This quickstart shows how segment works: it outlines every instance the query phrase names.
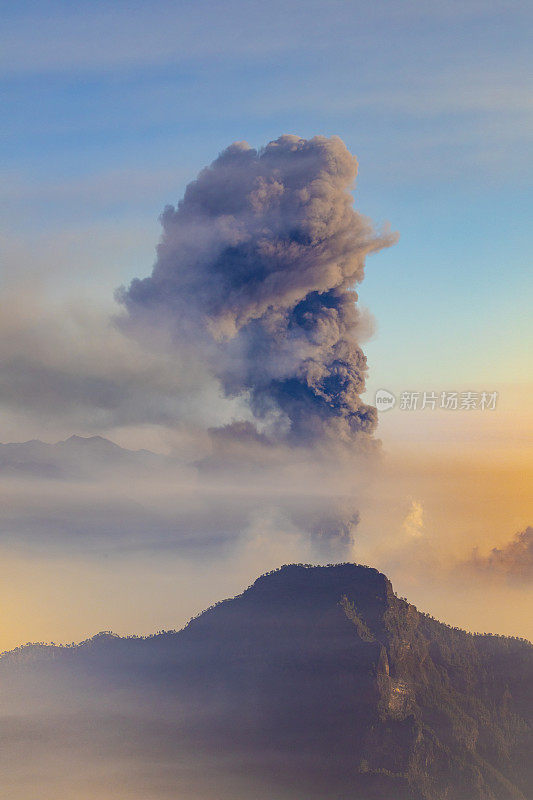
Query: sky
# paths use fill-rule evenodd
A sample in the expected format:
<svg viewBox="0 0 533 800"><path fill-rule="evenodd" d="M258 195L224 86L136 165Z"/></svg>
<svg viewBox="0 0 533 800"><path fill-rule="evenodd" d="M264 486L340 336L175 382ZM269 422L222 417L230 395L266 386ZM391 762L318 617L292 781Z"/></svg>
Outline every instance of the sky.
<svg viewBox="0 0 533 800"><path fill-rule="evenodd" d="M528 225L531 191L530 3L522 2L345 2L246 2L1 2L2 175L1 204L2 313L0 351L1 442L58 441L73 435L102 435L126 448L146 448L182 459L180 470L188 469L203 447L205 428L226 423L242 412L207 381L203 358L143 347L116 325L116 289L151 274L164 206L178 203L190 181L235 140L259 148L283 135L340 137L359 164L354 199L356 210L400 235L397 243L368 256L365 278L357 288L364 319L359 338L370 367L364 401L372 405L378 388L396 394L396 408L381 414L377 432L385 456L369 486L357 475L358 524L350 557L386 570L402 593L437 616L463 626L533 636L527 610L533 596L533 576L517 576L493 550L511 553L515 537L531 524L531 278ZM76 640L102 629L143 632L180 625L219 596L238 592L259 573L286 560L335 560L301 539L301 519L289 530L266 505L236 550L199 548L197 557L175 546L165 556L147 544L112 555L100 545L72 548L62 537L49 546L32 503L50 489L19 480L3 486L10 514L1 543L4 603L10 620L0 635L0 650L28 640ZM495 410L402 410L402 392L498 392ZM171 518L183 497L165 480L164 511ZM146 506L161 513L154 486L145 484ZM19 535L28 516L37 521L33 538ZM209 490L234 497L218 476ZM128 505L117 487L107 487L114 504ZM91 478L93 494L103 503L103 485ZM60 506L71 489L54 483ZM528 537L521 554L532 558ZM320 484L318 473L309 477L309 486Z"/></svg>

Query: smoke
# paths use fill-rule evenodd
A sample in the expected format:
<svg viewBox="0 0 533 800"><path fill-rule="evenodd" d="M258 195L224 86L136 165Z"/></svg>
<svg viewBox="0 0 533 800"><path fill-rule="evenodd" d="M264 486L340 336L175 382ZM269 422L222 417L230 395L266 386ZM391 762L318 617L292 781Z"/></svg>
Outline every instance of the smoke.
<svg viewBox="0 0 533 800"><path fill-rule="evenodd" d="M500 548L494 547L487 556L481 556L476 549L467 565L489 574L507 576L514 580L529 582L533 581L533 527L529 526L522 531L517 532L513 539L509 541Z"/></svg>
<svg viewBox="0 0 533 800"><path fill-rule="evenodd" d="M242 398L263 435L274 441L306 445L327 440L350 443L369 441L377 424L377 411L361 400L367 368L366 359L357 341L361 323L354 286L362 280L366 255L395 243L396 235L375 232L371 223L354 209L350 191L356 175L356 161L339 137L303 139L286 134L257 152L243 141L232 144L189 185L177 207L167 206L162 216L163 234L151 276L135 280L117 295L129 313L123 324L137 331L162 326L170 329L175 348L196 346L229 397ZM238 424L234 431L238 437L251 432ZM224 434L232 435L231 425Z"/></svg>

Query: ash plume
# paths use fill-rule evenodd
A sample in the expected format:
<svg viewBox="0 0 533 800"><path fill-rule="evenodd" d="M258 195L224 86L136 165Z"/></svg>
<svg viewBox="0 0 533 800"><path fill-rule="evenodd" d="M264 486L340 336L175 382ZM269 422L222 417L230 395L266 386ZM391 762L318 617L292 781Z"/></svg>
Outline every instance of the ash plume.
<svg viewBox="0 0 533 800"><path fill-rule="evenodd" d="M177 207L167 206L162 216L163 233L152 274L119 291L119 298L129 311L127 325L169 325L174 345L199 348L227 396L245 399L252 414L271 440L306 445L330 439L350 443L371 438L377 423L377 410L361 401L367 368L366 359L357 341L360 318L354 286L362 280L366 255L395 243L395 234L377 234L369 221L353 209L351 191L358 165L339 137L315 137L309 140L286 134L258 151L241 141L231 145L189 185Z"/></svg>

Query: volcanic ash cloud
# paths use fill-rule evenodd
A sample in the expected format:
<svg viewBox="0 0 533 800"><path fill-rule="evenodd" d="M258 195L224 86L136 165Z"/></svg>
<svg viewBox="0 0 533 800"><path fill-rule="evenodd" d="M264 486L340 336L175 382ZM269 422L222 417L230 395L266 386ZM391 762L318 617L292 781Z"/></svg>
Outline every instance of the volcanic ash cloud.
<svg viewBox="0 0 533 800"><path fill-rule="evenodd" d="M338 137L303 139L287 134L258 151L243 142L234 143L190 183L177 207L167 206L162 216L163 233L151 276L135 280L118 294L128 311L127 323L138 331L163 325L170 330L174 347L189 347L196 357L205 360L228 397L239 397L246 403L262 434L271 440L304 446L330 440L349 443L368 441L376 428L377 410L361 401L367 365L356 337L360 319L354 286L362 280L366 255L395 243L395 234L377 234L369 221L353 209L352 187L358 163Z"/></svg>

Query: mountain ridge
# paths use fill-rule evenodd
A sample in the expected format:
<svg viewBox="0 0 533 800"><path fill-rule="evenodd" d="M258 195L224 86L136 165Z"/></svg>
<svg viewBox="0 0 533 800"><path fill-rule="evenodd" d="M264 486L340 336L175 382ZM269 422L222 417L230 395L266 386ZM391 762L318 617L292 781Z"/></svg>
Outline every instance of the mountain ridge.
<svg viewBox="0 0 533 800"><path fill-rule="evenodd" d="M85 437L77 435L72 435L66 439L51 443L35 439L22 442L0 443L0 472L15 475L28 475L32 477L51 479L66 479L90 476L94 470L112 470L117 468L136 469L147 469L158 464L163 466L170 462L170 458L145 449L133 450L122 447L109 439L98 435Z"/></svg>
<svg viewBox="0 0 533 800"><path fill-rule="evenodd" d="M531 749L533 718L533 646L522 639L469 633L438 623L395 594L389 579L373 568L346 564L325 567L289 565L260 577L237 597L222 601L191 620L183 630L127 639L107 633L70 648L55 648L51 659L30 648L0 659L0 685L9 685L12 696L3 698L15 713L17 696L53 716L71 714L77 739L82 719L95 717L100 721L90 736L100 743L101 730L122 731L134 750L139 736L152 752L168 752L175 789L184 778L177 765L185 755L201 760L203 774L214 770L215 790L203 785L200 775L194 775L195 788L183 797L250 797L250 785L264 787L266 797L359 800L521 800L532 796L533 775L527 754Z"/></svg>
<svg viewBox="0 0 533 800"><path fill-rule="evenodd" d="M417 611L417 613L443 627L469 636L493 638L512 641L522 642L533 647L533 643L526 637L504 634L493 631L472 631L451 624L436 618L428 612L422 611L405 597L401 597L393 588L392 582L386 575L375 568L368 565L351 562L342 562L333 564L321 565L302 563L285 564L279 567L261 574L248 586L237 594L218 601L194 614L181 628L169 629L146 634L128 634L122 635L110 630L100 631L78 642L67 643L39 642L28 642L8 650L0 651L0 659L30 647L51 648L68 648L86 645L95 639L106 636L112 638L145 640L154 638L162 635L177 634L187 629L196 619L226 603L239 599L271 576L280 573L286 574L288 570L299 569L307 570L312 569L319 570L346 567L352 567L373 572L384 578L390 586L390 591L397 599L406 603Z"/></svg>

